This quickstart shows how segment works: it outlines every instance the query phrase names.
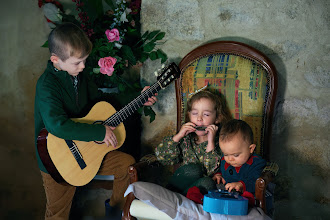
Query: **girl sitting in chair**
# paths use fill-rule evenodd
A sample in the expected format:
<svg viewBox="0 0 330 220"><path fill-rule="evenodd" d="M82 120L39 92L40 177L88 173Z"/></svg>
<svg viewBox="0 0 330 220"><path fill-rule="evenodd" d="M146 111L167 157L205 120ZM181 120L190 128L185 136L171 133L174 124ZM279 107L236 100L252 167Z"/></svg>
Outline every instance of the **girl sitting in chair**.
<svg viewBox="0 0 330 220"><path fill-rule="evenodd" d="M170 180L167 188L180 193L186 195L189 189L195 186L199 189L202 194L206 194L210 190L216 189L215 182L211 179L220 164L222 155L218 143L218 131L221 124L231 119L231 115L225 106L225 101L220 95L216 95L209 91L200 91L192 96L189 100L187 104L186 123L182 125L181 129L176 135L165 137L162 142L156 147L155 152L158 160L164 165L171 165L181 163L181 167L176 170Z"/></svg>

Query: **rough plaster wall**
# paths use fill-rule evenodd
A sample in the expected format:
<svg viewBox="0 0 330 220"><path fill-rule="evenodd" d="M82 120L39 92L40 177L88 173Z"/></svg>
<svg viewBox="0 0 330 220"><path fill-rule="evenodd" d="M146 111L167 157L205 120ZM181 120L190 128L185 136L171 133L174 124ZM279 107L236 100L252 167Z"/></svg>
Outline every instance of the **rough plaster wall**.
<svg viewBox="0 0 330 220"><path fill-rule="evenodd" d="M34 116L33 118L35 89L36 81L43 72L47 64L49 57L49 52L47 48L41 48L41 46L47 39L50 29L47 24L41 9L38 9L38 0L14 0L8 1L0 0L1 4L0 11L0 41L2 45L0 52L0 101L1 105L0 112L0 159L1 163L0 170L1 174L0 181L0 219L44 219L45 208L46 200L40 173L35 156L34 137ZM110 197L111 191L94 189L83 193L76 193L76 203L74 203L72 209L80 214L88 216L104 216L104 203L105 199ZM71 0L64 0L60 1L66 9L75 8Z"/></svg>
<svg viewBox="0 0 330 220"><path fill-rule="evenodd" d="M1 165L0 170L1 174L0 181L0 219L41 219L44 214L45 199L39 170L36 163L34 145L34 131L33 112L35 84L37 79L44 69L48 54L47 50L40 47L46 39L48 28L40 11L37 5L37 1L23 1L16 0L12 1L1 1L0 14L0 42L2 42L0 57L0 100L1 104L0 135L0 157Z"/></svg>
<svg viewBox="0 0 330 220"><path fill-rule="evenodd" d="M330 103L329 99L330 91L330 2L326 0L299 0L295 1L281 0L276 1L264 0L243 1L239 0L187 0L183 1L171 0L142 0L142 22L144 30L160 30L166 32L166 42L160 46L168 55L170 61L178 62L190 51L201 44L218 40L234 40L249 44L266 54L273 62L278 70L279 86L273 128L273 142L271 150L271 159L279 164L280 170L277 179L277 195L275 218L280 219L288 219L292 218L303 219L325 219L330 216L330 179L328 174L330 170L330 149L329 139ZM155 122L149 124L148 119L144 120L143 140L145 145L151 148L158 144L164 135L175 132L176 118L176 109L174 85L159 93L159 102L154 108L157 114ZM149 84L156 80L153 71L160 67L159 61L149 62L141 73L143 83Z"/></svg>

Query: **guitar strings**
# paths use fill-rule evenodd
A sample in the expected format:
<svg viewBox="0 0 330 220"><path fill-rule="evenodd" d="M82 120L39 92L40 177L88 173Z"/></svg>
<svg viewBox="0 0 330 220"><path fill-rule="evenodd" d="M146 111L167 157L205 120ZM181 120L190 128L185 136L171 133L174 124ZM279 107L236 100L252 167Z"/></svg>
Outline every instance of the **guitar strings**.
<svg viewBox="0 0 330 220"><path fill-rule="evenodd" d="M144 91L136 98L122 109L110 117L102 123L103 125L105 124L107 125L116 127L117 126L130 115L128 115L126 113L127 111L131 114L145 103L148 99L145 99L145 95L147 95L148 98L155 94L155 93L159 91L159 88L157 91L157 87L159 87L161 88L160 84L164 83L165 79L161 79L155 83L148 89ZM143 98L144 100L144 102L142 102L142 100ZM155 90L155 92L153 92L151 91ZM132 108L132 107L134 108L133 111ZM125 115L123 114L124 112L125 114ZM118 118L119 116L120 120ZM150 94L147 93L149 93L150 91Z"/></svg>
<svg viewBox="0 0 330 220"><path fill-rule="evenodd" d="M152 91L150 94L148 94L147 93L152 90L158 91L156 90L157 84L155 84L147 90L142 93L130 103L122 109L113 115L105 121L104 122L103 124L106 124L114 127L121 123L121 122L129 116L125 113L128 111L128 113L132 113L140 107L148 100L143 97L147 94L148 98L152 96L153 95ZM142 103L142 98L145 101L143 102Z"/></svg>
<svg viewBox="0 0 330 220"><path fill-rule="evenodd" d="M110 124L114 126L116 126L120 123L125 119L123 112L125 113L126 109L131 110L133 111L130 112L129 110L129 113L131 113L138 109L139 107L143 105L143 103L147 101L146 99L144 102L141 101L144 97L147 94L149 98L150 97L154 94L152 93L148 94L147 93L152 90L156 90L157 84L156 82L155 84L150 87L151 88L147 90L142 93L136 98L128 105L126 106L114 115L105 121L106 124ZM133 110L131 109L133 108ZM128 115L127 116L128 118ZM116 117L117 116L119 117Z"/></svg>

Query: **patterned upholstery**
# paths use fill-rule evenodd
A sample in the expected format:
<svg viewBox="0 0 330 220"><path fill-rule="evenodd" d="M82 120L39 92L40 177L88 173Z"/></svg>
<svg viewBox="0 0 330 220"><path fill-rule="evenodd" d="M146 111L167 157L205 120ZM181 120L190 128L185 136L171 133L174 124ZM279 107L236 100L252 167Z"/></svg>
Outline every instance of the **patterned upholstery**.
<svg viewBox="0 0 330 220"><path fill-rule="evenodd" d="M185 107L190 94L206 86L210 90L215 90L225 96L228 107L232 114L233 118L245 120L252 128L254 133L254 141L257 145L256 149L256 153L267 159L267 149L265 150L267 144L265 138L271 124L272 112L269 103L277 91L271 85L274 81L274 72L270 73L269 68L264 68L261 62L246 54L240 54L238 50L234 52L226 51L222 52L221 44L225 45L232 44L239 44L236 42L220 42L222 41L201 46L206 52L201 54L199 48L194 50L199 53L193 57L194 49L188 56L189 61L183 64L185 57L180 64L182 74L177 83L177 88L178 96L181 100L178 117L178 124L182 125L184 123ZM213 48L216 43L219 51L215 49L209 52L206 48L211 47ZM240 44L241 47L246 47L248 45ZM252 53L257 51L251 48Z"/></svg>

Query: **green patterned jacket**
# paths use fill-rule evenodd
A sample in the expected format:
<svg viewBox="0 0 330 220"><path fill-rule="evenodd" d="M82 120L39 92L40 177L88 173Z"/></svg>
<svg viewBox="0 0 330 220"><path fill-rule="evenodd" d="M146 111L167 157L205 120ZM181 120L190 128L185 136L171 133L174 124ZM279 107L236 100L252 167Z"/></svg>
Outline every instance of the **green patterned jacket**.
<svg viewBox="0 0 330 220"><path fill-rule="evenodd" d="M155 152L158 160L164 165L172 165L177 163L181 163L181 165L192 163L200 163L206 171L206 176L212 176L220 164L222 155L218 142L216 140L216 146L214 150L206 153L206 148L208 143L207 141L196 145L192 134L188 134L188 135L181 139L180 142L173 142L173 136L169 136L164 138L162 142L156 147Z"/></svg>

